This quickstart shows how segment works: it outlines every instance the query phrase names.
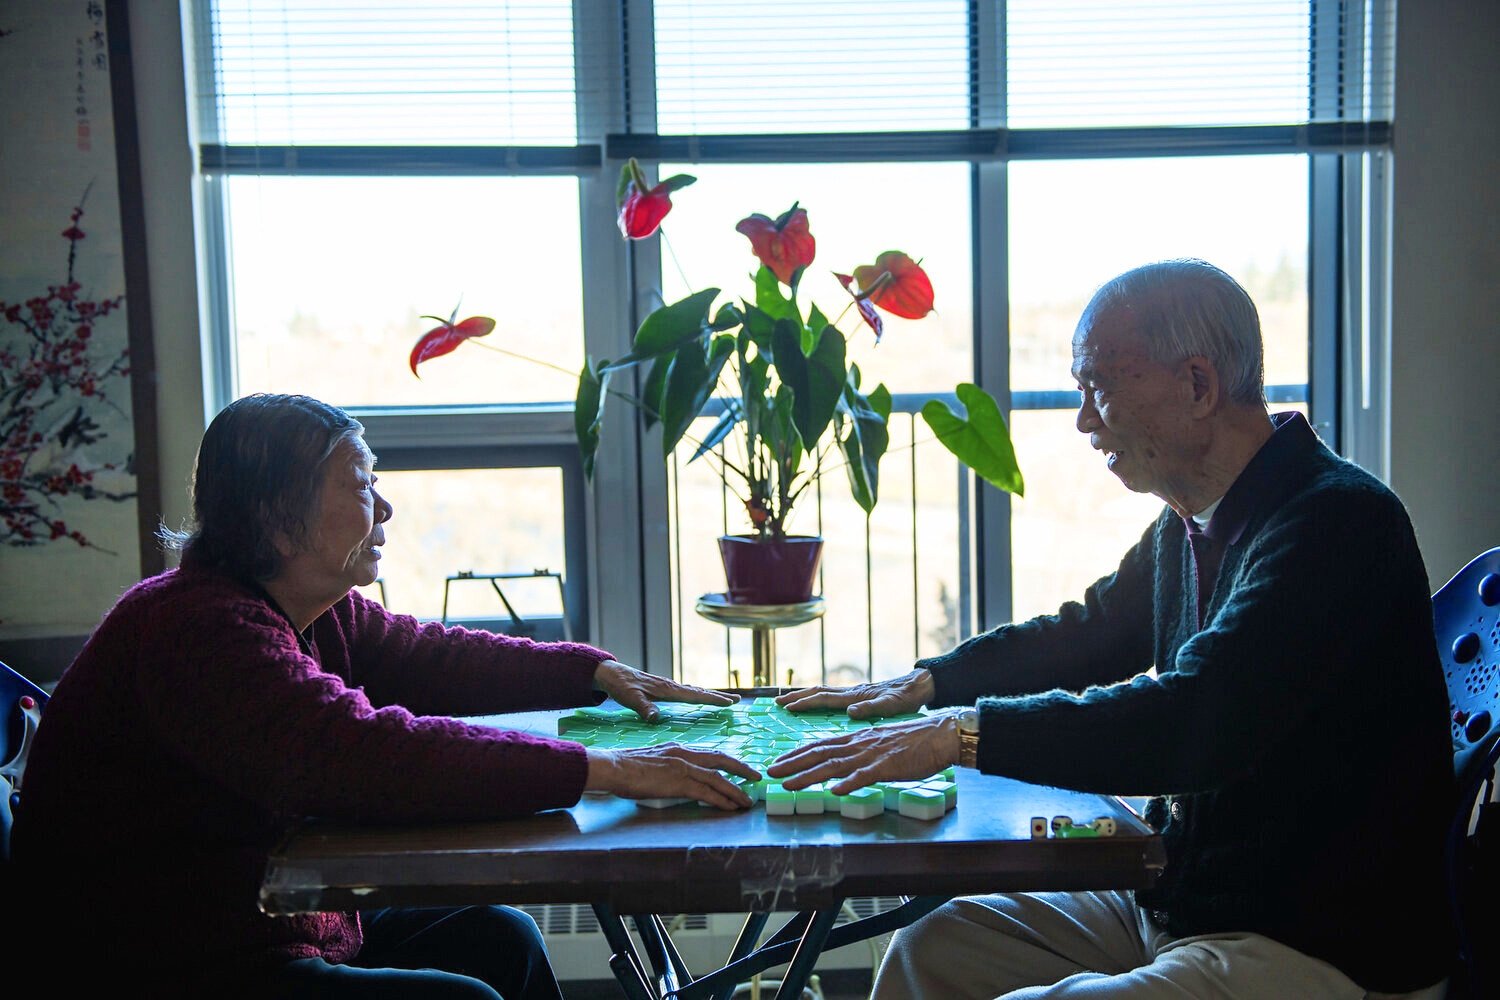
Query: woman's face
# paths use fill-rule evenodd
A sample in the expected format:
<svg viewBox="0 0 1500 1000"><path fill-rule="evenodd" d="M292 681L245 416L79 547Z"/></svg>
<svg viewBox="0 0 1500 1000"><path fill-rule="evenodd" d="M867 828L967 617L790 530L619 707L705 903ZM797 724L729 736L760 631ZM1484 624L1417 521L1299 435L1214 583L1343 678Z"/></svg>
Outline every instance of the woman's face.
<svg viewBox="0 0 1500 1000"><path fill-rule="evenodd" d="M385 542L384 524L392 517L392 507L375 489L374 458L364 441L358 438L341 442L327 460L308 533L299 550L286 559L280 577L296 584L301 592L325 594L336 599L353 587L372 584L378 577L379 549Z"/></svg>

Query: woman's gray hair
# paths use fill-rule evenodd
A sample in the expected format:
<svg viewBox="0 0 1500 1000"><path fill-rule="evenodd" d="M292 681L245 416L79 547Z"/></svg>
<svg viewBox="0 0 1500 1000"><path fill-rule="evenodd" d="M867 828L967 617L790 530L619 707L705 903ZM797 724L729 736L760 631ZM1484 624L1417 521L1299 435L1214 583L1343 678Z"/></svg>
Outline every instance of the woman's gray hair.
<svg viewBox="0 0 1500 1000"><path fill-rule="evenodd" d="M1228 399L1243 405L1265 405L1263 344L1257 308L1244 288L1224 271L1200 259L1174 259L1145 265L1123 273L1098 288L1079 321L1079 329L1089 326L1099 315L1121 306L1129 306L1135 330L1145 344L1152 360L1171 365L1193 356L1204 356L1214 364Z"/></svg>
<svg viewBox="0 0 1500 1000"><path fill-rule="evenodd" d="M160 526L158 536L165 548L182 551L184 565L211 566L245 580L264 581L274 578L283 566L279 539L297 547L306 540L309 521L316 514L324 463L341 443L362 437L364 427L342 410L307 396L256 394L234 401L214 418L205 433L197 455L192 495L195 526L189 533Z"/></svg>

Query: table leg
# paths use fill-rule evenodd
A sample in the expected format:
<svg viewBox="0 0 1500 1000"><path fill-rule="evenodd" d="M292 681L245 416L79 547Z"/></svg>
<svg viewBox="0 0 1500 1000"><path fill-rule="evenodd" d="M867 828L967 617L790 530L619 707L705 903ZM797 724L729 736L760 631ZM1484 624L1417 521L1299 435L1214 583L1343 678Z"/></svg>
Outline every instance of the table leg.
<svg viewBox="0 0 1500 1000"><path fill-rule="evenodd" d="M769 918L769 912L752 912L747 915L726 962L726 966L741 960L752 953L758 944L760 936ZM738 984L730 983L725 991L713 994L708 1000L731 1000Z"/></svg>
<svg viewBox="0 0 1500 1000"><path fill-rule="evenodd" d="M805 952L804 945L816 942L819 949L832 949L842 947L902 928L947 902L951 897L945 896L911 897L896 909L834 927L842 902L828 910L798 912L757 949L744 951L744 957L732 959L722 968L699 977L678 991L675 1000L702 1000L732 996L736 985L769 968L794 959ZM753 947L754 934L747 937L743 931L734 949L739 953L742 945ZM826 919L828 926L815 937L812 933L812 921ZM763 927L766 915L751 914ZM815 963L817 955L815 950L805 961ZM812 968L809 964L804 976L810 976Z"/></svg>
<svg viewBox="0 0 1500 1000"><path fill-rule="evenodd" d="M775 686L776 650L775 628L757 625L752 627L752 654L753 686L758 688Z"/></svg>
<svg viewBox="0 0 1500 1000"><path fill-rule="evenodd" d="M609 904L595 903L593 907L600 927L612 951L609 964L628 1000L654 1000L660 995L652 986L630 939L622 919Z"/></svg>
<svg viewBox="0 0 1500 1000"><path fill-rule="evenodd" d="M657 979L659 993L663 995L675 993L680 987L693 982L693 976L673 943L668 930L660 916L653 914L632 916Z"/></svg>
<svg viewBox="0 0 1500 1000"><path fill-rule="evenodd" d="M786 972L775 1000L800 1000L806 983L823 951L824 945L842 908L841 903L816 913L799 943Z"/></svg>

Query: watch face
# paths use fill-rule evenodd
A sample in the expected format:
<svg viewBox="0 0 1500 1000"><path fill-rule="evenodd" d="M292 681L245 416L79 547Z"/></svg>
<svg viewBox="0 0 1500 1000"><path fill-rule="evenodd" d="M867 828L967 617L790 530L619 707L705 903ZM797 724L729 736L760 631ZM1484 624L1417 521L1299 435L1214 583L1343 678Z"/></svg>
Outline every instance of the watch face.
<svg viewBox="0 0 1500 1000"><path fill-rule="evenodd" d="M966 733L978 734L980 723L979 714L976 709L965 709L957 716L957 724L960 731Z"/></svg>

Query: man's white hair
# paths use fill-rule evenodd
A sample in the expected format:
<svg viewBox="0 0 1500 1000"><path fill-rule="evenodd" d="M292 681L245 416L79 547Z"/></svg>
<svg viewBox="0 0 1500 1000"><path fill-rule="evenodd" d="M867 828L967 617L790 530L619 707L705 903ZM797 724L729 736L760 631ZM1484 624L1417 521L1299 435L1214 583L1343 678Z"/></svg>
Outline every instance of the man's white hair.
<svg viewBox="0 0 1500 1000"><path fill-rule="evenodd" d="M1080 330L1092 324L1097 317L1118 307L1127 307L1134 321L1132 325L1153 360L1170 365L1196 355L1212 361L1228 399L1243 405L1265 405L1263 346L1257 308L1244 288L1224 271L1200 259L1177 259L1148 264L1125 272L1098 288L1079 320Z"/></svg>

